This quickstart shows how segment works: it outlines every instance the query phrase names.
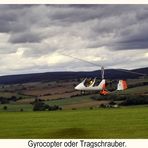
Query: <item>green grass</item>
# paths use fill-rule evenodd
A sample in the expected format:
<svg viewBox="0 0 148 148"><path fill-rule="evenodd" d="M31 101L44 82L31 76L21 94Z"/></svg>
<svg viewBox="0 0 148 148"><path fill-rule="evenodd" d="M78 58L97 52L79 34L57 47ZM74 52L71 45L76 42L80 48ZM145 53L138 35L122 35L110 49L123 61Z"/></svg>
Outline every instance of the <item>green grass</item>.
<svg viewBox="0 0 148 148"><path fill-rule="evenodd" d="M92 101L94 100L90 99L90 97L91 95L88 96L82 96L71 98L67 98L59 100L44 101L46 102L44 103L51 105L51 106L56 105L58 105L64 109L65 109L65 106L68 105L79 104ZM9 103L11 104L0 104L0 113L1 111L6 112L16 112L18 111L19 113L20 109L23 109L25 111L31 111L33 110L33 106L30 104L21 104L13 103L15 104ZM7 106L7 110L4 110L4 106Z"/></svg>
<svg viewBox="0 0 148 148"><path fill-rule="evenodd" d="M16 96L17 98L22 97L20 98L25 99L29 98L31 97L26 95L20 94L19 94L16 92L17 93L13 92L15 93L1 91L0 93L0 97L11 98L9 97Z"/></svg>
<svg viewBox="0 0 148 148"><path fill-rule="evenodd" d="M11 112L17 112L21 110L22 108L23 110L24 111L32 111L32 107L33 108L31 104L1 104L0 107L0 111ZM4 106L7 106L7 110L4 110Z"/></svg>
<svg viewBox="0 0 148 148"><path fill-rule="evenodd" d="M93 95L89 95L85 96L81 96L70 98L68 98L57 100L46 101L44 102L50 105L57 105L61 106L74 104L87 102L88 101L92 100L90 97Z"/></svg>
<svg viewBox="0 0 148 148"><path fill-rule="evenodd" d="M127 94L131 95L138 94L148 93L148 85L144 86L140 86L132 88L130 88L126 90L118 92L116 93L119 94L117 93L122 94Z"/></svg>
<svg viewBox="0 0 148 148"><path fill-rule="evenodd" d="M0 126L0 138L148 138L148 111L148 107L141 106L143 107L128 108L108 109L84 110L63 111L43 112L0 112L0 119L1 117Z"/></svg>
<svg viewBox="0 0 148 148"><path fill-rule="evenodd" d="M127 82L129 84L135 84L144 82L148 82L148 78L141 78L137 79L128 79Z"/></svg>

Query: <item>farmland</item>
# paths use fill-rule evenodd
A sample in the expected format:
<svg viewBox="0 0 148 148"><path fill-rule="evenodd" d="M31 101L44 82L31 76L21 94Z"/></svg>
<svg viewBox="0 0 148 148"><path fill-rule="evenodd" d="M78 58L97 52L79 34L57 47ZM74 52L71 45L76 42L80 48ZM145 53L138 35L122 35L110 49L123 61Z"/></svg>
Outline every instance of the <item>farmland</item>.
<svg viewBox="0 0 148 148"><path fill-rule="evenodd" d="M146 103L147 98L148 94L148 85L142 85L148 82L148 79L137 79L133 80L128 80L129 88L123 92L119 92L115 95L103 96L99 96L98 92L92 92L84 94L80 94L82 93L74 90L74 86L78 84L77 80L62 81L56 82L37 82L18 84L9 84L0 86L0 93L1 101L3 101L0 105L0 116L1 120L0 125L0 138L148 138L148 120L147 116L148 112L148 103ZM47 105L52 106L57 105L63 108L59 111L33 111L33 102L38 99ZM142 100L142 105L130 105L120 106L121 101L122 102L129 99L134 100ZM106 105L113 101L120 105L116 108L108 107L107 108L99 107L103 104ZM124 97L124 100L120 99ZM137 87L132 87L135 85Z"/></svg>
<svg viewBox="0 0 148 148"><path fill-rule="evenodd" d="M125 95L129 97L131 96L135 97L140 96L142 95L146 97L148 93L148 85L140 85L148 82L148 79L129 79L128 82L129 86L131 85L132 87L127 89L127 90L119 92L116 93L116 96L111 96L109 100L105 95L104 97L100 96L99 96L98 92L92 92L85 94L81 94L81 92L79 91L74 90L74 85L78 84L77 80L62 81L56 82L55 81L51 82L39 82L29 83L19 84L1 85L0 88L0 97L2 97L3 101L0 105L0 111L22 111L32 111L33 107L31 104L35 101L36 98L41 100L45 103L49 105L58 105L62 107L62 109L70 109L70 110L74 108L76 109L87 108L87 109L91 107L96 108L102 104L107 103L109 103L111 99L112 101L117 96L120 101L120 96L121 96ZM92 99L95 95L97 99ZM8 107L4 110L5 105L6 106ZM133 85L137 85L134 88Z"/></svg>

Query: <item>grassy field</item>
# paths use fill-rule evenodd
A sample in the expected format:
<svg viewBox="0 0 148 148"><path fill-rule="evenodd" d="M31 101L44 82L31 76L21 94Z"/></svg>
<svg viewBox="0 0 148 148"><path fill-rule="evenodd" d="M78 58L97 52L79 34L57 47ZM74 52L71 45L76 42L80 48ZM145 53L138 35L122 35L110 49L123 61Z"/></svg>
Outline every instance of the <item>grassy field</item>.
<svg viewBox="0 0 148 148"><path fill-rule="evenodd" d="M139 87L130 88L124 91L120 92L117 93L124 94L129 94L134 95L138 94L142 94L146 93L144 94L148 93L148 85L144 86L137 86Z"/></svg>
<svg viewBox="0 0 148 148"><path fill-rule="evenodd" d="M0 138L148 138L148 106L143 106L141 107L136 107L112 109L97 109L91 110L87 109L73 110L55 111L51 112L0 112Z"/></svg>
<svg viewBox="0 0 148 148"><path fill-rule="evenodd" d="M109 101L106 100L98 101L91 99L92 98L90 97L94 95L85 95L87 96L80 96L69 98L67 98L56 100L45 101L45 103L51 106L56 105L60 106L61 107L65 110L66 109L70 109L70 110L74 108L77 109L82 108L97 107L101 104ZM18 103L6 104L0 104L0 111L6 112L10 112L13 111L11 112L15 111L13 112L20 111L22 108L23 110L24 111L31 111L33 110L33 106L32 105L27 103L26 104L21 103L21 104L17 102ZM4 107L7 106L7 110L4 110ZM24 99L27 100L29 99Z"/></svg>
<svg viewBox="0 0 148 148"><path fill-rule="evenodd" d="M31 104L4 104L0 105L0 112L17 112L21 111L22 108L23 110L24 111L32 111L32 107L33 108ZM4 107L7 106L7 110L4 110Z"/></svg>

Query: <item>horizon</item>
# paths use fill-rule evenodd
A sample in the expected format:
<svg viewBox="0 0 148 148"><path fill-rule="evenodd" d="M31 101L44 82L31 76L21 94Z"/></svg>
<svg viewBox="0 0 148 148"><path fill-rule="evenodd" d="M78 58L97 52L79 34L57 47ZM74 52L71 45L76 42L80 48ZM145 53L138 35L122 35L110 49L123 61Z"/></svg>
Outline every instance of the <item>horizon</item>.
<svg viewBox="0 0 148 148"><path fill-rule="evenodd" d="M89 70L79 71L49 71L41 72L27 73L20 73L16 74L4 75L0 75L0 77L4 77L7 76L5 77L10 76L24 75L38 74L51 73L58 73L63 72L64 73L73 72L77 72L75 73L80 72L90 72L101 71L101 69L97 69L99 70L95 70L87 71ZM142 69L148 68L148 67L141 67L143 68L133 69L122 69L122 70L126 70L130 71ZM105 72L107 70L113 70L118 71L118 70L114 68L110 69L112 68L107 68L106 70L105 68ZM145 73L140 73L143 74ZM121 72L123 71L119 71Z"/></svg>

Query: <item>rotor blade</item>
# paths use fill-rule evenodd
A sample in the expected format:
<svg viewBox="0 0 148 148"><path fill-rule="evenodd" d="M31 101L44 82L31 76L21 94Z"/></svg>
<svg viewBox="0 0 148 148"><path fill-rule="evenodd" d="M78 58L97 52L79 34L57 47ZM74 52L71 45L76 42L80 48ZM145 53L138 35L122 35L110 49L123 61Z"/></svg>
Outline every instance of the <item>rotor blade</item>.
<svg viewBox="0 0 148 148"><path fill-rule="evenodd" d="M122 69L115 69L113 70L120 71L121 71L134 74L145 76L147 75L147 74L136 72L130 70Z"/></svg>
<svg viewBox="0 0 148 148"><path fill-rule="evenodd" d="M105 67L104 66L97 64L94 63L86 60L75 57L71 56L72 55L68 55L61 53L60 52L61 55L73 58L74 59L81 60L79 61L87 62L87 63L103 68L101 67ZM121 71L134 74L145 76L147 76L147 74L136 72L124 69L115 69L114 67L114 70L119 71Z"/></svg>
<svg viewBox="0 0 148 148"><path fill-rule="evenodd" d="M76 59L80 61L86 62L93 65L97 66L102 67L102 65L99 65L89 61L75 57L71 56L72 55L68 55L61 53L60 52L61 55L73 58L74 59Z"/></svg>

